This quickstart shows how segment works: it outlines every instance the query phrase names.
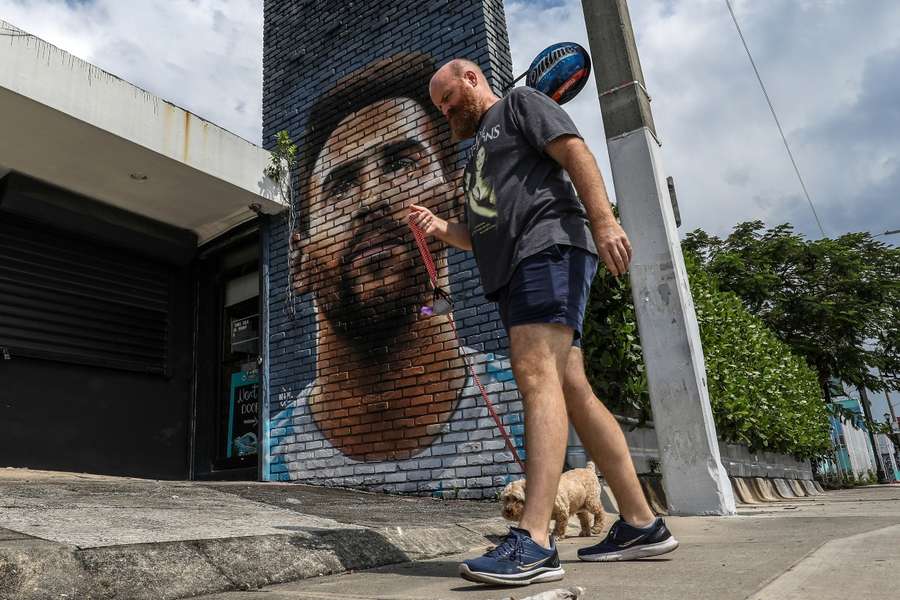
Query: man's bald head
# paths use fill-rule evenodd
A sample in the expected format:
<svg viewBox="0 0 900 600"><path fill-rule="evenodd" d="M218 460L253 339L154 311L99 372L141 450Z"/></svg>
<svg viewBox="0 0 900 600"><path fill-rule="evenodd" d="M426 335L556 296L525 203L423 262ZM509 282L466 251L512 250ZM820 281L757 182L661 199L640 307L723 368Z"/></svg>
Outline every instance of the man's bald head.
<svg viewBox="0 0 900 600"><path fill-rule="evenodd" d="M473 136L483 113L499 100L490 87L480 67L469 59L457 58L446 63L435 73L429 84L429 93L432 101L447 119L456 138L463 139Z"/></svg>
<svg viewBox="0 0 900 600"><path fill-rule="evenodd" d="M453 76L460 78L464 77L466 72L470 71L476 75L476 77L486 82L486 79L481 69L477 64L470 60L462 58L457 58L449 61L442 66L435 74L436 77L444 70Z"/></svg>

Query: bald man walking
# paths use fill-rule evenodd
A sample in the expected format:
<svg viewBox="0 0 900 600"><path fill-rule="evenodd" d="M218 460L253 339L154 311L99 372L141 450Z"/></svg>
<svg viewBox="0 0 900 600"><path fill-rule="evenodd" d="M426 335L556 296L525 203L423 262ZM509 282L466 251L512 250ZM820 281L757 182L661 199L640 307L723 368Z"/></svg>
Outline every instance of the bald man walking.
<svg viewBox="0 0 900 600"><path fill-rule="evenodd" d="M579 559L590 561L630 560L674 551L678 544L661 519L655 517L644 498L623 433L614 417L595 396L585 376L580 338L586 304L599 257L615 277L626 273L631 257L631 245L613 215L597 163L566 112L544 94L521 86L502 99L495 95L477 64L458 58L441 67L430 80L430 97L448 121L455 139L476 138L462 179L466 202L466 223L447 222L420 205L409 208L412 219L426 232L456 247L474 252L486 298L496 303L509 337L511 366L524 403L527 489L526 504L518 527L512 527L504 542L483 556L460 563L460 575L467 580L500 585L520 585L561 579L564 574L552 536L548 535L551 513L564 461L569 418L610 486L620 506L620 517L602 543L579 550Z"/></svg>

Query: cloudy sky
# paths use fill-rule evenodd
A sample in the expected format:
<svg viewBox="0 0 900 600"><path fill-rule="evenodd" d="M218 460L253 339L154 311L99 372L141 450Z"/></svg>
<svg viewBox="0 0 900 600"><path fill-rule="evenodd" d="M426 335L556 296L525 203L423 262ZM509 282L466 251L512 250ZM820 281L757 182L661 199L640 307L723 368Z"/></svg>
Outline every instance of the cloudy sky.
<svg viewBox="0 0 900 600"><path fill-rule="evenodd" d="M895 76L900 70L900 2L893 0L731 0L827 234L832 237L849 231L900 229L900 84ZM666 174L675 177L685 232L699 227L716 234L725 234L739 221L759 218L771 225L790 221L800 233L817 238L820 234L723 0L643 0L630 2L643 67L661 143ZM262 0L0 0L0 17L84 59L259 144L261 132ZM573 40L588 46L580 0L507 0L506 9L516 75L524 71L539 50L556 41ZM595 88L591 85L566 106L601 161L607 181L611 182ZM884 241L900 241L900 234Z"/></svg>
<svg viewBox="0 0 900 600"><path fill-rule="evenodd" d="M900 228L900 78L900 3L896 0L731 0L825 230L829 237L852 231L880 232ZM809 238L820 234L723 0L633 0L630 4L644 74L663 151L665 174L675 177L683 223L681 233L698 228L724 236L740 221L761 219L771 226L788 221ZM0 18L258 144L261 136L262 0L0 0ZM506 11L516 75L524 71L538 51L554 42L570 40L588 47L580 0L506 0ZM600 160L607 182L611 181L594 80L567 108ZM896 244L900 234L883 239Z"/></svg>

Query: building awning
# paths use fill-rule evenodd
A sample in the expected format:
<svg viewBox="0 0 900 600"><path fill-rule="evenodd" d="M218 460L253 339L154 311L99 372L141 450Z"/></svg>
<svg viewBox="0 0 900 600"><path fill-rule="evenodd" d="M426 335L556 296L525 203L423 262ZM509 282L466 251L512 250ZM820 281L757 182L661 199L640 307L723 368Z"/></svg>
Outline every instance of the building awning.
<svg viewBox="0 0 900 600"><path fill-rule="evenodd" d="M11 170L137 214L196 233L201 244L261 213L277 214L286 208L273 182L262 174L271 159L268 151L65 52L0 20L0 31L19 34L4 36L0 45L0 176Z"/></svg>

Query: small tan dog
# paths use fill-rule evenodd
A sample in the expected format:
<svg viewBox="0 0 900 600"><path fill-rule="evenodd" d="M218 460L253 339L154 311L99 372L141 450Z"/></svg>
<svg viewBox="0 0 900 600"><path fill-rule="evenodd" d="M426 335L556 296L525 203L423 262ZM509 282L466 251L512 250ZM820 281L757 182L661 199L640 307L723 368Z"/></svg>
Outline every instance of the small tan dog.
<svg viewBox="0 0 900 600"><path fill-rule="evenodd" d="M605 515L601 503L601 485L598 479L594 463L589 461L585 467L573 469L562 473L551 517L555 524L551 533L558 539L564 538L569 519L573 515L577 515L581 525L579 536L588 536L601 533L603 528ZM503 518L515 522L520 522L525 502L526 479L521 479L508 484L500 494L501 512Z"/></svg>

